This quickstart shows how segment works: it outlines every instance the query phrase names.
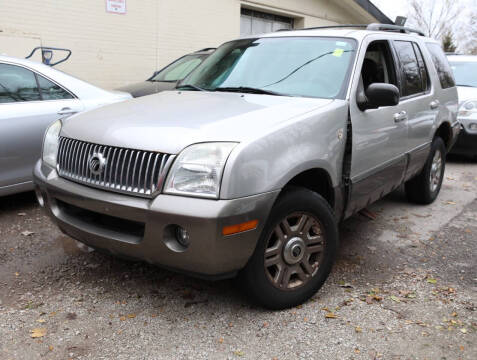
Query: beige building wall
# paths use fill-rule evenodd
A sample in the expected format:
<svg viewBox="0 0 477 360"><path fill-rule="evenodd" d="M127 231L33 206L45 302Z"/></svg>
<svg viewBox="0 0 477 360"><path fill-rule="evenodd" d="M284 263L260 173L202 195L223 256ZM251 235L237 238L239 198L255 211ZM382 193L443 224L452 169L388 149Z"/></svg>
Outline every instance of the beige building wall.
<svg viewBox="0 0 477 360"><path fill-rule="evenodd" d="M255 1L235 0L126 0L127 14L115 14L106 12L106 0L72 0L68 1L50 0L17 0L13 1L0 1L0 54L24 57L37 45L69 48L74 53L66 63L60 64L58 68L82 79L106 88L113 88L146 79L155 71L182 55L206 47L215 47L228 40L239 37L240 32L240 11L241 7L293 17L297 28L341 23L368 23L376 20L352 0L259 0Z"/></svg>

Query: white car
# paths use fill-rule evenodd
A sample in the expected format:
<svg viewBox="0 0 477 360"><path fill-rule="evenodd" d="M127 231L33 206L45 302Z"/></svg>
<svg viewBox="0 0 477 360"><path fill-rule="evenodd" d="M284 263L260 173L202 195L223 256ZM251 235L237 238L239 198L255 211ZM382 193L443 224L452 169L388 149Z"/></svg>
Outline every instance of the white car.
<svg viewBox="0 0 477 360"><path fill-rule="evenodd" d="M457 154L468 155L477 157L477 56L467 55L449 55L448 60L453 70L454 75L458 91L459 101L459 108L458 119L462 126L462 130L456 143L451 152Z"/></svg>
<svg viewBox="0 0 477 360"><path fill-rule="evenodd" d="M43 137L45 131L49 124L63 117L104 105L130 99L131 95L125 92L109 91L102 89L41 63L7 56L0 56L0 196L26 191L33 189L32 178L32 172L35 162L40 156Z"/></svg>

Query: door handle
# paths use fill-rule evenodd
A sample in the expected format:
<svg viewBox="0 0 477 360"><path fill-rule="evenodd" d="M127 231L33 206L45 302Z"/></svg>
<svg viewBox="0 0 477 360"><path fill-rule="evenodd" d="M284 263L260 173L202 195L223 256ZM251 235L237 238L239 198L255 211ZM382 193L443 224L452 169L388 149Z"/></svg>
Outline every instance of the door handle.
<svg viewBox="0 0 477 360"><path fill-rule="evenodd" d="M402 111L398 113L395 113L393 117L395 123L399 123L408 119L407 113L406 111Z"/></svg>
<svg viewBox="0 0 477 360"><path fill-rule="evenodd" d="M66 108L63 108L56 113L59 115L69 115L77 113L78 112L68 107L64 107Z"/></svg>
<svg viewBox="0 0 477 360"><path fill-rule="evenodd" d="M430 103L430 107L431 109L435 109L439 107L440 103L439 100L435 100Z"/></svg>

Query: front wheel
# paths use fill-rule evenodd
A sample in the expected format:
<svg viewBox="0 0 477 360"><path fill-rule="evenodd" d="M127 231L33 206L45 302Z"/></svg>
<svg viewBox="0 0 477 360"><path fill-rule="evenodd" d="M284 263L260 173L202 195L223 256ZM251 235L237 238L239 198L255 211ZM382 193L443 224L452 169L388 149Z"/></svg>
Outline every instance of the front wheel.
<svg viewBox="0 0 477 360"><path fill-rule="evenodd" d="M406 195L410 201L420 204L430 204L436 199L440 191L444 175L446 158L446 148L444 142L440 137L436 137L431 144L431 150L428 158L420 174L408 181L405 185Z"/></svg>
<svg viewBox="0 0 477 360"><path fill-rule="evenodd" d="M310 190L299 188L293 188L284 192L279 198L271 211L268 221L264 228L254 253L240 275L243 285L250 296L261 305L270 309L283 309L301 304L315 294L323 284L330 272L337 251L338 241L338 230L331 208L324 198Z"/></svg>

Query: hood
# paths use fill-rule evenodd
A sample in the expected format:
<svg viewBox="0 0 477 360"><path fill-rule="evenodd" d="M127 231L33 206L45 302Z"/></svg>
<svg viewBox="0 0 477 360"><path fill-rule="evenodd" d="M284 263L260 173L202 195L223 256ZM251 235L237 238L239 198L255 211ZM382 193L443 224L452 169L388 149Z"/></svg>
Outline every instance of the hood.
<svg viewBox="0 0 477 360"><path fill-rule="evenodd" d="M128 101L105 106L82 114L75 115L65 120L61 135L68 137L98 144L176 154L190 144L211 141L233 141L240 142L270 131L280 123L331 103L334 100L250 94L229 93L219 92L170 91L139 98Z"/></svg>
<svg viewBox="0 0 477 360"><path fill-rule="evenodd" d="M470 100L477 100L477 87L471 87L457 86L459 104L465 101Z"/></svg>
<svg viewBox="0 0 477 360"><path fill-rule="evenodd" d="M144 81L138 83L130 84L126 86L116 89L122 91L129 93L134 97L139 97L153 94L167 90L171 90L175 88L177 82L170 82L148 81Z"/></svg>

